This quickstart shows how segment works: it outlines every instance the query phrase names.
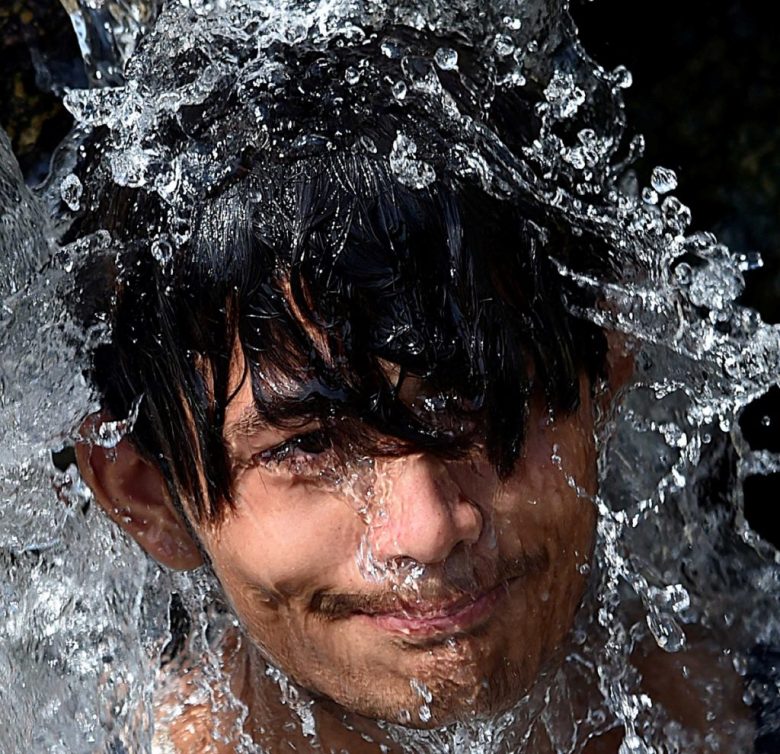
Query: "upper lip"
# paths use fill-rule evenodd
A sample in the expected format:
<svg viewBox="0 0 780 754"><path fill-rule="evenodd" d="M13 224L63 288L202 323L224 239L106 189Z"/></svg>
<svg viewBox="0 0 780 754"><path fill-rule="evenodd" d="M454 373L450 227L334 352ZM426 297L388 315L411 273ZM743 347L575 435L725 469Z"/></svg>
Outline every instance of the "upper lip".
<svg viewBox="0 0 780 754"><path fill-rule="evenodd" d="M426 581L419 584L419 592L406 590L390 591L379 593L322 591L315 594L311 601L312 609L330 619L339 619L354 615L397 617L423 620L451 616L501 589L506 589L509 584L523 577L527 568L503 569L501 576L489 580L488 585L466 590L451 587L447 589L444 585Z"/></svg>
<svg viewBox="0 0 780 754"><path fill-rule="evenodd" d="M434 601L402 598L398 597L394 600L392 605L385 608L372 610L368 609L360 609L354 612L361 614L384 616L399 616L426 619L445 617L456 613L502 586L503 582L497 585L476 592L458 596L457 598Z"/></svg>

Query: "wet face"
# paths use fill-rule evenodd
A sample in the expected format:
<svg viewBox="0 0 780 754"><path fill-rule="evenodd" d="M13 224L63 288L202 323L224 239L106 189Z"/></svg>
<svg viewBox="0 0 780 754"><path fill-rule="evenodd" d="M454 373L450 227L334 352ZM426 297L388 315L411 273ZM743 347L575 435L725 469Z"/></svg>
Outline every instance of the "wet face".
<svg viewBox="0 0 780 754"><path fill-rule="evenodd" d="M592 552L595 512L586 494L595 492L596 478L592 409L587 381L581 380L581 407L571 415L551 418L540 400L533 402L524 451L509 479L500 480L477 446L467 459L443 460L421 453L395 458L358 459L344 464L322 441L314 425L290 431L259 427L251 420L253 399L247 382L228 408L225 435L235 466L235 510L218 525L198 527L198 533L227 596L256 650L308 689L360 714L424 727L458 718L494 713L517 701L556 657L570 629L585 586L583 572Z"/></svg>

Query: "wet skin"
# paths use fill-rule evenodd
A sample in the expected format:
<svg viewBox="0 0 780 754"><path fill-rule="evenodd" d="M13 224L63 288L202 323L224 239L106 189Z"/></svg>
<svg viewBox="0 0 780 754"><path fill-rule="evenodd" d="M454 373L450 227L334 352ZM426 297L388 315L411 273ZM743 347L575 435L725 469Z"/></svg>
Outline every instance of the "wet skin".
<svg viewBox="0 0 780 754"><path fill-rule="evenodd" d="M310 433L317 427L302 427L293 433L247 423L253 401L248 385L242 385L228 410L225 438L236 466L236 509L218 524L193 527L243 628L241 634L228 639L224 660L233 691L250 709L244 729L268 751L311 750L293 714L279 700L279 689L265 674L269 659L311 693L321 751L377 752L360 734L388 741L371 719L383 719L421 728L493 714L517 702L538 678L542 668L557 663L583 592L594 539L595 511L588 497L597 489L591 387L582 379L580 407L572 414L550 418L539 399L533 402L523 454L510 477L501 483L477 447L468 459L447 462L421 453L360 465L349 485L335 480L344 470L311 438L290 450L290 434ZM171 568L195 568L202 556L169 501L160 473L125 440L112 451L85 442L76 447L80 470L106 512L158 560ZM234 717L217 718L203 698L197 657L189 667L168 670L167 690L160 693L160 733L167 727L176 751L231 752L233 744L214 741L215 726L230 730ZM687 688L688 681L651 642L646 660L636 659L646 687L674 719L697 730L706 712ZM719 670L711 651L696 649L685 655L685 668L698 667L697 677L716 681L728 692L724 713L739 722L745 715L738 677ZM622 732L618 729L590 741L584 750L589 754L617 752ZM534 754L549 751L549 742L532 740ZM191 691L194 699L180 707Z"/></svg>
<svg viewBox="0 0 780 754"><path fill-rule="evenodd" d="M571 414L551 417L538 397L532 403L522 455L510 476L501 481L478 446L467 458L446 461L421 452L395 458L379 458L344 469L330 452L308 439L292 449L290 439L317 431L315 425L284 431L251 421L254 402L248 382L240 384L226 414L225 439L235 466L235 508L217 524L192 525L244 633L235 690L250 709L250 727L268 727L269 688L263 674L268 659L319 700L316 708L332 718L343 711L423 728L495 713L512 705L530 689L544 666L557 662L585 587L584 565L591 560L596 514L589 497L596 490L596 457L590 384L582 378L580 407ZM158 470L123 441L113 454L84 443L77 451L82 473L106 511L160 561L173 568L192 568L200 564L200 553L171 506ZM403 388L414 401L415 384Z"/></svg>
<svg viewBox="0 0 780 754"><path fill-rule="evenodd" d="M424 727L502 710L524 695L563 643L586 584L580 569L590 560L595 522L594 508L569 482L593 494L596 484L592 410L587 382L582 380L580 408L572 415L550 419L539 399L533 403L523 455L511 476L502 483L477 447L470 458L449 462L423 454L373 459L373 469L362 468L350 483L333 483L334 454L296 449L280 461L278 449L292 433L268 428L250 432L237 431L253 403L249 385L243 385L227 414L226 439L239 468L235 485L236 509L221 524L197 529L216 574L252 645L302 686L361 715ZM429 719L423 693L410 686L413 679L430 692Z"/></svg>

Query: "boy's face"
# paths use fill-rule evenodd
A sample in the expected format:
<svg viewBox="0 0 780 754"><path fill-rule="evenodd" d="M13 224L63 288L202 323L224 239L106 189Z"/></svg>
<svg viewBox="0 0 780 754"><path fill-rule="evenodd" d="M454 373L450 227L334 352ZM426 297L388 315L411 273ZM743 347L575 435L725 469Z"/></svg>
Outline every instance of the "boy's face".
<svg viewBox="0 0 780 754"><path fill-rule="evenodd" d="M255 426L251 420L253 399L247 380L228 409L224 433L235 467L235 509L220 524L195 527L216 573L247 634L263 655L307 688L363 715L424 727L469 715L494 713L519 699L561 647L583 593L594 539L595 511L589 498L596 488L596 460L589 384L581 380L581 407L570 416L550 418L539 399L532 404L523 453L510 477L502 482L477 446L468 459L442 460L422 454L343 465L317 441L316 425L289 432ZM308 436L287 445L293 436Z"/></svg>

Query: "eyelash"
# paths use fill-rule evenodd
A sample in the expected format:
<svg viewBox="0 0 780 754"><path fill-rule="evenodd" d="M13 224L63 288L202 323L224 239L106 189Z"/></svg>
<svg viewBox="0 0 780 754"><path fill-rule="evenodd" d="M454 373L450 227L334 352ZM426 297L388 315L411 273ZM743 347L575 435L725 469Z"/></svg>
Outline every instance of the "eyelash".
<svg viewBox="0 0 780 754"><path fill-rule="evenodd" d="M293 437L278 445L264 450L254 455L252 459L254 465L263 467L272 471L277 470L284 471L301 476L308 476L317 475L324 465L324 458L330 455L332 446L322 429ZM302 450L301 446L314 441L322 446L322 450Z"/></svg>

